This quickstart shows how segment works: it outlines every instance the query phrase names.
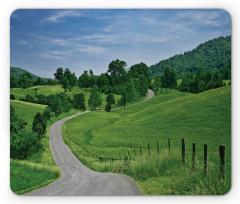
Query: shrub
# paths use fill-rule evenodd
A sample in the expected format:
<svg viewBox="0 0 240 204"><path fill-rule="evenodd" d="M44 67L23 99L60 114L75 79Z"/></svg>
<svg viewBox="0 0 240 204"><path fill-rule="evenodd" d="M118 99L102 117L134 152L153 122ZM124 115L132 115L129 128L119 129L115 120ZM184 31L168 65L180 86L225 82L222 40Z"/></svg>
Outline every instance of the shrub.
<svg viewBox="0 0 240 204"><path fill-rule="evenodd" d="M44 115L48 121L51 117L51 108L48 106L44 111Z"/></svg>
<svg viewBox="0 0 240 204"><path fill-rule="evenodd" d="M106 111L109 112L111 111L111 104L109 103L108 102L105 108Z"/></svg>
<svg viewBox="0 0 240 204"><path fill-rule="evenodd" d="M15 100L15 95L14 94L10 94L10 98L11 100Z"/></svg>

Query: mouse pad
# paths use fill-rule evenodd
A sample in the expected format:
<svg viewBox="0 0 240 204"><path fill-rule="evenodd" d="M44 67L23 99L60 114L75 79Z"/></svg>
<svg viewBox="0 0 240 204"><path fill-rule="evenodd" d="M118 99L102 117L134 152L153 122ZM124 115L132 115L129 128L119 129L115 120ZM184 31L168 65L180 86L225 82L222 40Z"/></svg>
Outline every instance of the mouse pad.
<svg viewBox="0 0 240 204"><path fill-rule="evenodd" d="M10 188L16 195L37 196L126 196L155 195L224 195L231 189L231 15L225 10L217 9L62 9L17 9L10 15Z"/></svg>

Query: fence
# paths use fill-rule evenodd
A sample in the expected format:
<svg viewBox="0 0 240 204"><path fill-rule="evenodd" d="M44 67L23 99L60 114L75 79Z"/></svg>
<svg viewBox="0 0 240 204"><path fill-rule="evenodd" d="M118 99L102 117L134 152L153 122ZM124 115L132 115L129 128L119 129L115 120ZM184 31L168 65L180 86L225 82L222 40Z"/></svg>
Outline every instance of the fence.
<svg viewBox="0 0 240 204"><path fill-rule="evenodd" d="M135 148L134 147L132 151L128 151L127 155L125 154L123 155L119 154L119 158L109 157L110 158L100 156L89 151L84 147L81 148L85 151L87 155L99 160L101 162L108 162L120 161L133 160L137 153ZM225 163L225 146L219 146L219 151L220 171L220 179L221 179L225 180L226 176L225 175L225 168L226 170ZM207 144L204 144L203 148L204 168L204 173L207 174L208 166L208 148ZM196 150L196 143L192 143L192 169L194 172L195 168ZM186 152L185 144L185 140L183 139L181 140L182 148L182 161L183 165L185 164ZM168 142L168 152L170 159L171 157L171 140L169 137ZM151 155L151 149L149 143L147 146L147 151L150 158ZM143 156L143 147L141 146L140 145L139 150L140 156ZM157 154L159 155L160 154L159 147L159 143L157 140L157 146L156 144L157 150Z"/></svg>

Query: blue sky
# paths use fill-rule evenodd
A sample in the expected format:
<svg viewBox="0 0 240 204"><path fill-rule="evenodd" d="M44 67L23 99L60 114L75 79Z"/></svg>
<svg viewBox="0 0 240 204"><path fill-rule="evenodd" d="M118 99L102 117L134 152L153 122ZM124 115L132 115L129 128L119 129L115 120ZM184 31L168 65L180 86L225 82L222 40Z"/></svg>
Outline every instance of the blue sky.
<svg viewBox="0 0 240 204"><path fill-rule="evenodd" d="M127 63L127 67L137 63L144 62L149 66L169 57L191 50L201 43L214 38L231 34L231 16L224 10L210 10L206 9L194 10L155 9L137 10L120 10L122 9L108 10L101 9L95 10L45 10L41 9L35 10L17 10L12 13L10 20L10 65L23 68L41 77L49 77L53 78L53 74L58 67L69 68L79 77L85 70L93 69L94 74L100 74L107 71L109 63L113 60L118 59L123 60Z"/></svg>

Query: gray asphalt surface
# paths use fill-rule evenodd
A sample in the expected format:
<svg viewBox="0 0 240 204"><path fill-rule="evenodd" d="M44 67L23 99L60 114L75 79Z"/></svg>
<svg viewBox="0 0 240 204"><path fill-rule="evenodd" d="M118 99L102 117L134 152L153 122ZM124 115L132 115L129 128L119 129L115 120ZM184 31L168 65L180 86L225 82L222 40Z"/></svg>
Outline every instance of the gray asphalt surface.
<svg viewBox="0 0 240 204"><path fill-rule="evenodd" d="M61 130L62 124L67 120L76 116L74 115L65 118L54 123L50 128L50 148L54 159L56 163L61 169L61 178L54 182L42 188L33 191L25 195L31 196L36 195L36 196L45 195L52 196L56 195L61 196L66 196L70 195L76 196L80 196L84 195L89 196L115 196L142 195L141 191L136 183L129 177L125 175L106 173L102 173L96 172L88 168L81 163L70 150L63 140ZM148 92L148 97L144 101L148 100L153 97L153 93L150 89ZM88 111L76 115L85 114L89 112Z"/></svg>

